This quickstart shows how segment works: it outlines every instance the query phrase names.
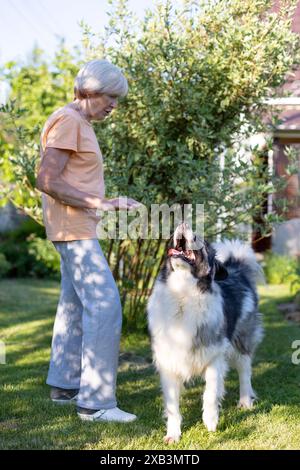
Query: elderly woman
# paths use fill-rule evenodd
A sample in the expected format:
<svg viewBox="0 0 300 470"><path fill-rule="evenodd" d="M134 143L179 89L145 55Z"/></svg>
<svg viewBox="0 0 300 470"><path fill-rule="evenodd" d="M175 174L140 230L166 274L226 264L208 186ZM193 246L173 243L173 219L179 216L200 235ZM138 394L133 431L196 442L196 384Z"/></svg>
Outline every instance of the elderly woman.
<svg viewBox="0 0 300 470"><path fill-rule="evenodd" d="M119 68L104 60L93 60L84 65L76 77L74 101L55 111L46 122L41 135L41 158L37 178L37 187L42 193L43 217L47 236L61 256L61 291L54 326L50 366L47 381L51 388L50 397L54 402L62 404L76 401L78 415L82 420L127 422L135 420L136 416L121 410L117 407L115 392L122 314L118 289L97 239L96 228L99 218L96 213L97 209L106 210L130 209L139 206L138 201L124 197L105 199L102 156L91 121L102 121L116 108L118 97L126 96L128 88L127 81Z"/></svg>

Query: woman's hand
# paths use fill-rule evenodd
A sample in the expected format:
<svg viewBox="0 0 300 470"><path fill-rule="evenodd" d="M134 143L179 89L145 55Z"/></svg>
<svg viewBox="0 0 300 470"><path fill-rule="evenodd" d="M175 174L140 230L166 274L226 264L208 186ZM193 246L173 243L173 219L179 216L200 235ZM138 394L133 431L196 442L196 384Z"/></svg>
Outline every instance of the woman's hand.
<svg viewBox="0 0 300 470"><path fill-rule="evenodd" d="M141 206L141 203L140 203L135 200L134 199L122 196L115 198L109 200L109 202L113 204L114 208L118 210L126 210L135 209Z"/></svg>
<svg viewBox="0 0 300 470"><path fill-rule="evenodd" d="M88 198L86 199L90 206L104 211L119 210L126 210L135 209L141 206L142 204L131 198L124 197L123 195L119 197L110 199Z"/></svg>

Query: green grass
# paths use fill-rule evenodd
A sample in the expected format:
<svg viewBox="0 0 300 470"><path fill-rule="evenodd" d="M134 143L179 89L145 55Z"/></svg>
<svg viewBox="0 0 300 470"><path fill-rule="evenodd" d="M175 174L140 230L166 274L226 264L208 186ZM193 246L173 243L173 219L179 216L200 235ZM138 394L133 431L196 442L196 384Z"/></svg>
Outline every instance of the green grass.
<svg viewBox="0 0 300 470"><path fill-rule="evenodd" d="M165 432L165 425L162 415L162 401L158 376L152 367L149 339L142 335L130 335L122 338L120 367L118 377L118 398L119 406L138 415L138 420L130 425L80 422L73 406L61 407L54 404L48 398L49 390L45 382L48 366L53 320L59 293L59 284L53 281L21 279L17 280L1 280L0 285L0 339L5 340L7 352L7 365L0 365L1 394L0 401L0 449L164 449L163 437ZM188 387L181 398L181 409L183 416L183 435L179 444L173 445L167 449L300 449L300 367L291 363L291 343L300 337L300 327L285 321L276 308L276 303L289 300L289 286L267 286L261 288L261 310L264 315L266 330L265 338L255 357L253 383L260 399L255 408L250 411L237 410L236 406L238 395L237 374L231 371L226 382L227 393L224 401L218 431L208 434L201 420L201 396L204 385L198 380Z"/></svg>

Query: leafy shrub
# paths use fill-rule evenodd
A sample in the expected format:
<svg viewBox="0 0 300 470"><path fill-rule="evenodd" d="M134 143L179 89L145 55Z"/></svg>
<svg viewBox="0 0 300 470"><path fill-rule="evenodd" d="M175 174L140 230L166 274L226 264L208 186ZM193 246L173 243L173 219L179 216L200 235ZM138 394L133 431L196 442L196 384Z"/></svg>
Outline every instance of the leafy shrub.
<svg viewBox="0 0 300 470"><path fill-rule="evenodd" d="M269 284L280 284L289 282L293 283L297 277L297 272L298 264L297 259L282 255L276 254L277 253L268 252L265 256L263 264L264 271L266 279Z"/></svg>
<svg viewBox="0 0 300 470"><path fill-rule="evenodd" d="M115 0L109 14L109 25L97 39L87 24L84 28L85 57L73 56L64 47L60 48L51 64L47 64L36 49L30 64L22 65L12 62L5 67L4 75L11 87L8 103L0 108L3 124L0 133L0 153L4 163L5 182L13 183L14 190L4 194L41 222L41 197L35 186L36 164L39 160L38 144L40 135L40 127L52 111L72 100L73 79L83 60L106 57L121 68L128 79L130 91L111 118L95 128L105 158L106 192L111 197L126 193L149 207L152 203L205 204L205 230L207 239L214 238L222 226L223 235L234 236L240 223L253 224L261 212L262 195L281 192L286 179L271 176L258 148L252 149L253 165L246 161L242 150L249 136L266 129L261 117L268 108L262 103L265 98L274 96L275 91L285 80L286 74L300 63L299 35L291 31L292 2L286 0L278 13L270 13L271 0L206 0L177 2L157 1L154 11L148 10L140 23L129 10L128 0ZM151 288L164 253L164 240L145 240L140 241L113 240L108 249L109 258L114 259L114 273L124 304L129 302L128 314L129 324L138 323L137 312L142 312L145 297ZM278 213L272 212L265 217L259 227L262 236L271 233L274 222L280 222ZM289 164L289 174L293 174Z"/></svg>
<svg viewBox="0 0 300 470"><path fill-rule="evenodd" d="M2 236L0 238L3 241L20 242L25 241L28 236L33 233L37 236L41 238L45 238L45 230L43 226L42 226L34 220L32 218L28 217L15 229L0 235Z"/></svg>
<svg viewBox="0 0 300 470"><path fill-rule="evenodd" d="M0 240L0 254L1 252L9 264L5 272L8 277L23 277L25 276L59 278L59 255L51 243L45 239L45 229L32 219L27 219L16 229L6 234L4 239Z"/></svg>
<svg viewBox="0 0 300 470"><path fill-rule="evenodd" d="M295 278L292 282L291 284L291 288L292 292L296 292L295 296L295 300L296 304L300 307L300 257L298 260L297 267L295 273Z"/></svg>
<svg viewBox="0 0 300 470"><path fill-rule="evenodd" d="M31 234L27 239L28 247L28 253L35 259L35 263L32 267L32 274L43 277L53 274L52 278L53 277L60 272L60 258L59 254L55 249L51 242L48 240L37 237L35 234Z"/></svg>
<svg viewBox="0 0 300 470"><path fill-rule="evenodd" d="M6 275L9 271L11 267L10 263L7 260L4 254L2 253L0 253L0 279L6 276Z"/></svg>

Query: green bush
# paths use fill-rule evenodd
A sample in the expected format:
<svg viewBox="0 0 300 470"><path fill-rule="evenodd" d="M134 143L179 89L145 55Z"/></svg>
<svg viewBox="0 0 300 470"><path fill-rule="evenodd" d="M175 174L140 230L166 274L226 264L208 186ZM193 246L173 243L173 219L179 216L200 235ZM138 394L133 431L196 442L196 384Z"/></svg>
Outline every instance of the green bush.
<svg viewBox="0 0 300 470"><path fill-rule="evenodd" d="M23 242L30 234L34 233L37 236L41 238L45 238L46 234L45 233L45 228L38 223L34 220L29 217L22 221L18 227L3 234L1 234L0 241Z"/></svg>
<svg viewBox="0 0 300 470"><path fill-rule="evenodd" d="M295 273L295 279L292 281L291 286L291 290L294 294L295 292L295 300L296 304L300 307L300 257L298 260L297 267Z"/></svg>
<svg viewBox="0 0 300 470"><path fill-rule="evenodd" d="M84 61L105 56L122 69L129 82L129 91L111 117L94 128L104 157L107 197L114 197L120 194L135 198L150 209L151 204L194 204L205 204L205 237L212 239L222 231L223 236L234 237L240 224L251 224L258 228L256 222L261 213L262 194L282 193L286 180L270 174L258 147L251 149L253 165L246 162L242 151L249 137L266 129L262 117L267 111L266 98L272 98L290 70L300 64L300 36L292 31L290 22L297 0L284 0L278 13L270 13L271 0L206 0L177 2L157 0L155 8L146 12L144 18L138 22L130 11L128 0L113 0L108 25L98 36L93 33L88 25L84 25L83 52L73 55L62 45L50 64L45 60L40 50L36 48L28 64L7 63L2 74L10 86L9 101L1 107L0 152L6 185L5 196L41 222L41 196L35 187L41 127L52 111L72 100L73 79ZM128 323L139 324L138 312L143 312L144 300L152 286L164 253L165 239L150 240L110 240L108 250L123 303L128 305ZM278 213L270 212L259 225L261 235L272 233L273 224L282 221ZM287 171L291 176L296 170L295 161L289 153ZM285 199L279 200L282 209L286 203ZM268 150L272 144L272 139L268 139Z"/></svg>
<svg viewBox="0 0 300 470"><path fill-rule="evenodd" d="M9 271L11 267L10 263L7 260L4 254L2 253L0 253L0 279L6 276Z"/></svg>
<svg viewBox="0 0 300 470"><path fill-rule="evenodd" d="M17 229L5 234L5 238L0 239L0 251L7 262L5 273L8 277L23 277L27 276L38 277L46 277L54 279L59 279L59 255L51 243L45 239L45 229L31 219L26 219ZM1 267L0 269L0 277L1 275Z"/></svg>
<svg viewBox="0 0 300 470"><path fill-rule="evenodd" d="M267 252L264 259L263 266L266 279L269 284L281 284L289 282L292 283L296 280L297 276L298 263L297 259L282 255L270 252Z"/></svg>
<svg viewBox="0 0 300 470"><path fill-rule="evenodd" d="M50 274L54 275L50 277L55 277L60 271L60 258L59 254L55 249L51 242L48 240L37 237L35 234L31 234L27 239L28 247L28 253L35 259L35 263L32 267L32 274L44 277Z"/></svg>

